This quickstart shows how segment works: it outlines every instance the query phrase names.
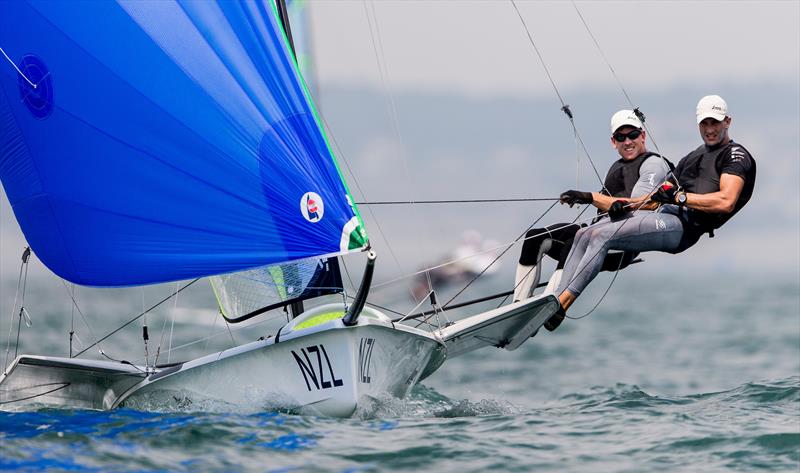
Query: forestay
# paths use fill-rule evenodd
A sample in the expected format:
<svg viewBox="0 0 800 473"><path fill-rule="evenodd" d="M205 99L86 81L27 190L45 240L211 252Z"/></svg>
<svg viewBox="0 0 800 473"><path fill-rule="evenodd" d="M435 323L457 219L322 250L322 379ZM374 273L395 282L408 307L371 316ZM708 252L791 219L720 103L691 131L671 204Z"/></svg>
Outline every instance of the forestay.
<svg viewBox="0 0 800 473"><path fill-rule="evenodd" d="M79 284L105 286L145 284L232 272L279 262L361 249L368 238L330 149L273 9L259 2L162 2L4 2L0 7L0 46L10 60L0 59L0 177L21 228L39 258L57 275Z"/></svg>

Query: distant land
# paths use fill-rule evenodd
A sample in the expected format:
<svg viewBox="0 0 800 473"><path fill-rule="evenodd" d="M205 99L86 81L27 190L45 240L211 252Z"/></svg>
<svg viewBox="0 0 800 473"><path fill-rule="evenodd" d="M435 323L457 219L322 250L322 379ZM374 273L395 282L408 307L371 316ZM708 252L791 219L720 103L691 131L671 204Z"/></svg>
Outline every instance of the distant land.
<svg viewBox="0 0 800 473"><path fill-rule="evenodd" d="M317 99L344 174L357 201L552 197L569 188L596 190L600 184L573 135L571 126L555 97L548 99L475 98L451 95L399 94L394 96L400 137L394 132L388 97L378 90L324 86ZM753 201L712 240L707 240L681 256L651 255L635 270L639 273L672 271L714 275L723 272L788 274L797 279L800 268L800 137L800 93L796 82L747 84L689 85L651 92L629 91L647 117L647 123L660 151L675 162L701 143L693 117L696 100L707 93L718 93L727 99L734 119L731 136L751 150L758 163L758 178ZM512 241L551 204L547 202L394 206L360 206L380 259L378 277L384 279L407 273L441 256L459 243L463 231L473 229L501 243ZM601 175L616 157L609 143L608 119L613 112L628 105L619 89L588 89L564 94L574 114L580 135ZM23 240L3 195L0 264L5 284L16 279ZM558 205L540 223L550 223L574 218L577 212ZM519 251L516 246L504 258L504 273L511 271ZM389 252L383 234L392 246Z"/></svg>

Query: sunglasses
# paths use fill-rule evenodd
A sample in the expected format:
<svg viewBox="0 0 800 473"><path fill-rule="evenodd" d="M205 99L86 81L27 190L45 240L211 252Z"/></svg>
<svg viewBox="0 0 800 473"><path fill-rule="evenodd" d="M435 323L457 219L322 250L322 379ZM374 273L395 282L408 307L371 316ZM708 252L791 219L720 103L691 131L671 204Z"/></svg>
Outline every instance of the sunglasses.
<svg viewBox="0 0 800 473"><path fill-rule="evenodd" d="M614 133L613 137L616 142L623 143L627 139L634 140L638 138L642 134L642 130L636 129L631 131L626 134L620 132Z"/></svg>

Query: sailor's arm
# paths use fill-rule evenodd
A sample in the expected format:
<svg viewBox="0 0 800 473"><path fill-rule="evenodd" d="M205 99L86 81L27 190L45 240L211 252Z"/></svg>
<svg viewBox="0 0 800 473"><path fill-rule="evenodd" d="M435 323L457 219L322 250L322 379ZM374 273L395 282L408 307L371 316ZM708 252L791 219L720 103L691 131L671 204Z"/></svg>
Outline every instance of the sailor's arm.
<svg viewBox="0 0 800 473"><path fill-rule="evenodd" d="M592 204L602 212L607 212L612 203L618 200L629 201L630 199L609 196L598 192L592 192L592 197L593 201Z"/></svg>
<svg viewBox="0 0 800 473"><path fill-rule="evenodd" d="M745 182L743 178L739 176L731 174L723 173L720 177L720 190L716 192L705 194L686 193L686 206L690 208L709 213L727 214L732 212L741 193L744 187Z"/></svg>
<svg viewBox="0 0 800 473"><path fill-rule="evenodd" d="M607 211L615 201L622 201L627 203L626 206L629 210L650 210L656 208L659 204L644 203L649 200L650 196L660 183L667 179L667 176L670 170L664 159L659 156L652 156L645 161L640 168L640 175L638 180L632 190L631 198L610 197L596 192L592 194L594 200L593 205L602 211Z"/></svg>

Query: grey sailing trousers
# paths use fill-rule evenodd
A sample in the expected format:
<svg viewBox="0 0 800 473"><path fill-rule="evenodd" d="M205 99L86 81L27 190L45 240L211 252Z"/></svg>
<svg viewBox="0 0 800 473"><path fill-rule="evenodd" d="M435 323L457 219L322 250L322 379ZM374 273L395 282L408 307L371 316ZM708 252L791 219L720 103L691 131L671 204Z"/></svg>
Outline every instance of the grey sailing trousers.
<svg viewBox="0 0 800 473"><path fill-rule="evenodd" d="M639 252L652 251L673 252L679 247L683 233L683 227L679 218L671 212L638 211L630 217L615 221L604 220L579 230L575 237L573 245L565 264L564 269L556 295L561 294L566 288L577 297L599 273L608 250L618 250Z"/></svg>

